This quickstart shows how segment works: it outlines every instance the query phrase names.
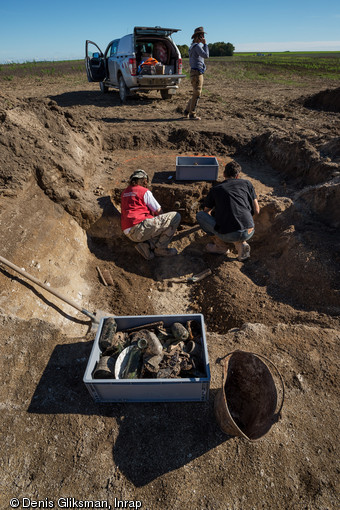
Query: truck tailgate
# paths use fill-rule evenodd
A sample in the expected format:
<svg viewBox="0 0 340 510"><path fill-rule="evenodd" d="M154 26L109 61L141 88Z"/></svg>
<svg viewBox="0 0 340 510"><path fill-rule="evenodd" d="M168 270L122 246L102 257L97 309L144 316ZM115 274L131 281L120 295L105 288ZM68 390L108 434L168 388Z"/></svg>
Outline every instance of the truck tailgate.
<svg viewBox="0 0 340 510"><path fill-rule="evenodd" d="M177 82L177 80L185 77L185 75L181 74L161 75L160 73L159 75L155 74L156 75L141 75L137 76L138 83L142 84L147 83L151 80L157 82L166 84L170 81L175 79Z"/></svg>

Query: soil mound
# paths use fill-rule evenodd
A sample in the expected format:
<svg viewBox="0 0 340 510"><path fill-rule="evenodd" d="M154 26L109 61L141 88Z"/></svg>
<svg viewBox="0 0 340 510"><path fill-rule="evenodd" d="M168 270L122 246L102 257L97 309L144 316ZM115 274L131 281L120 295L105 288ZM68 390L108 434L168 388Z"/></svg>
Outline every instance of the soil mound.
<svg viewBox="0 0 340 510"><path fill-rule="evenodd" d="M305 107L316 109L333 112L340 112L340 87L334 90L330 89L320 92L306 99L304 103Z"/></svg>

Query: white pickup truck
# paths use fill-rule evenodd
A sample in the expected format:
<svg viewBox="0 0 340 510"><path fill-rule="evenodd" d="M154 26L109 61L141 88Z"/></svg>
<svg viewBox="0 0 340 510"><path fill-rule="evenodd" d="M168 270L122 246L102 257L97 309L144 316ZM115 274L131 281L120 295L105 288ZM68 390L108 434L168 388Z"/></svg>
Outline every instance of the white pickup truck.
<svg viewBox="0 0 340 510"><path fill-rule="evenodd" d="M160 27L135 27L133 33L114 40L109 43L104 54L95 42L87 40L85 48L85 61L88 80L92 82L100 82L100 89L105 93L110 87L118 89L121 102L124 103L130 92L142 91L159 90L163 99L169 99L177 91L180 81L184 76L182 72L182 63L181 54L170 36L180 30ZM141 65L146 57L150 57L158 62L154 70Z"/></svg>

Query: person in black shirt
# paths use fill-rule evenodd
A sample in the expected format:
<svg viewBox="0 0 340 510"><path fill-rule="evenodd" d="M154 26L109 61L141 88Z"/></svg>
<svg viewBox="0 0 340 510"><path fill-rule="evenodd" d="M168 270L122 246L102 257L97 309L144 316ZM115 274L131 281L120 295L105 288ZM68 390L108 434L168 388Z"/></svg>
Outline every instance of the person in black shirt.
<svg viewBox="0 0 340 510"><path fill-rule="evenodd" d="M255 231L253 217L254 214L259 214L259 206L254 188L250 181L240 178L241 167L236 161L232 161L225 166L224 173L225 180L211 188L206 198L204 210L197 213L196 217L199 224L204 231L210 235L215 235L215 239L214 243L209 243L206 247L207 252L223 254L228 252L226 243L233 243L237 250L239 261L244 261L250 257L250 246L246 241L252 237Z"/></svg>

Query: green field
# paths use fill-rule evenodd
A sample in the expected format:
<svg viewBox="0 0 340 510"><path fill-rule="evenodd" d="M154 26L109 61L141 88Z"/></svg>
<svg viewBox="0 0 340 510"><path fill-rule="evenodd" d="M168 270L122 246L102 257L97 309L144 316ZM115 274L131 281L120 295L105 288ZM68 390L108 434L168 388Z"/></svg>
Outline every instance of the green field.
<svg viewBox="0 0 340 510"><path fill-rule="evenodd" d="M269 81L301 84L303 79L318 78L340 81L340 52L276 52L274 53L236 53L231 57L211 57L207 62L207 77L220 76L221 78L246 81L252 81L265 80ZM46 77L71 77L75 75L85 75L85 68L83 59L72 61L36 62L28 62L20 64L6 64L0 65L0 80L12 81L22 77L29 77L40 80ZM189 71L188 59L182 59L185 74Z"/></svg>
<svg viewBox="0 0 340 510"><path fill-rule="evenodd" d="M340 52L281 52L277 53L236 53L231 57L212 57L208 61L219 63L217 70L222 75L229 75L230 78L242 80L267 80L277 82L295 82L301 84L301 80L315 77L337 81L340 81Z"/></svg>
<svg viewBox="0 0 340 510"><path fill-rule="evenodd" d="M293 70L296 72L307 73L311 73L326 77L330 77L336 79L340 79L340 52L296 53L286 52L280 53L264 54L262 57L255 54L235 54L233 61L254 66L259 66L278 69Z"/></svg>
<svg viewBox="0 0 340 510"><path fill-rule="evenodd" d="M23 77L28 77L41 79L47 76L54 76L65 77L85 73L85 69L84 60L72 60L70 61L37 61L21 63L1 64L0 67L0 80L4 80L11 81Z"/></svg>
<svg viewBox="0 0 340 510"><path fill-rule="evenodd" d="M229 79L241 81L267 81L302 87L311 80L318 79L324 79L336 82L340 80L340 52L280 52L260 54L250 53L236 53L231 57L211 57L208 62L213 62L217 64L211 74L209 68L207 77L217 74L222 79Z"/></svg>

